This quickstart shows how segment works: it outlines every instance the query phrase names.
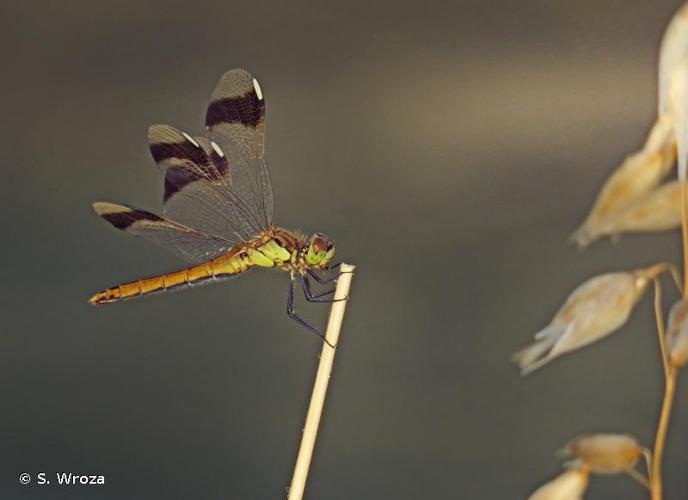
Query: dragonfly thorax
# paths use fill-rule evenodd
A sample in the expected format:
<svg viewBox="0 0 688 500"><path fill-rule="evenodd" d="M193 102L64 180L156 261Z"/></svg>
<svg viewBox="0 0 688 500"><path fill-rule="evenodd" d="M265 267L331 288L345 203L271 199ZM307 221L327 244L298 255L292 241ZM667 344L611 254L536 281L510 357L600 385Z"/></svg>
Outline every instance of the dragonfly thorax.
<svg viewBox="0 0 688 500"><path fill-rule="evenodd" d="M296 271L304 276L309 268L325 269L335 256L334 242L323 233L315 233L310 238L278 227L271 227L246 250L246 257L250 264L262 267L276 267L288 272Z"/></svg>

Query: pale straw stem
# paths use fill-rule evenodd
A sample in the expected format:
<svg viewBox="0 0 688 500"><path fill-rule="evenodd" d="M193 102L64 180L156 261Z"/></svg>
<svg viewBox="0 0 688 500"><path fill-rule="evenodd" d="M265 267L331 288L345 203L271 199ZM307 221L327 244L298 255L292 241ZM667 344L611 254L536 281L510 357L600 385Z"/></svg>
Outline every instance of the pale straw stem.
<svg viewBox="0 0 688 500"><path fill-rule="evenodd" d="M334 359L347 302L349 291L355 265L341 264L334 297L337 301L332 304L325 337L334 348L324 342L308 411L292 480L288 493L288 500L302 500L305 487L326 395L329 380L332 370Z"/></svg>

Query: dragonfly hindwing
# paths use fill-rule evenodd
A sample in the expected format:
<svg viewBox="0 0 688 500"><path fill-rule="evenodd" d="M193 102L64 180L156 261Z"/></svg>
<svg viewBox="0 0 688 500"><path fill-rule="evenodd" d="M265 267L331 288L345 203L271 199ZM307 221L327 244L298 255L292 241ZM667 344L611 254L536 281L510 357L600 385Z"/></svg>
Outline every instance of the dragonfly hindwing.
<svg viewBox="0 0 688 500"><path fill-rule="evenodd" d="M182 190L189 184L201 180L217 183L227 182L229 172L227 159L218 146L213 147L207 139L199 137L195 138L169 125L154 125L149 128L148 138L151 154L158 165L165 170L165 181L164 202L168 201L173 195Z"/></svg>

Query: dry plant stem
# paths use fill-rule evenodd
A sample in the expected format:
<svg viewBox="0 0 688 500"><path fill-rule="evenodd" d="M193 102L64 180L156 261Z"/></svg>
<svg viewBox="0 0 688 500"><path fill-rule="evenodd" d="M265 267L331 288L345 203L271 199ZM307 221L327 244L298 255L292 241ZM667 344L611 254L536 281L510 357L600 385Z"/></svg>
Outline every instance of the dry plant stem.
<svg viewBox="0 0 688 500"><path fill-rule="evenodd" d="M650 485L649 481L642 473L635 469L630 469L625 472L633 479L644 487L649 490L650 489Z"/></svg>
<svg viewBox="0 0 688 500"><path fill-rule="evenodd" d="M288 500L301 500L304 494L307 477L312 457L327 390L329 380L333 365L336 349L323 342L322 351L307 415L300 447L288 495ZM332 304L325 337L332 346L337 346L341 327L347 302L348 294L355 266L341 263L334 299L338 301Z"/></svg>
<svg viewBox="0 0 688 500"><path fill-rule="evenodd" d="M674 282L677 287L678 290L682 295L683 291L683 285L681 276L679 272L676 268L675 266L671 265L669 269L672 276Z"/></svg>
<svg viewBox="0 0 688 500"><path fill-rule="evenodd" d="M667 262L661 262L646 269L648 277L654 279L658 278L660 274L668 271L671 275L680 293L683 291L682 280L681 275L675 265L671 263Z"/></svg>
<svg viewBox="0 0 688 500"><path fill-rule="evenodd" d="M661 293L659 282L655 278L655 311L657 322L657 327L665 374L665 385L664 396L656 436L652 459L652 467L650 475L650 488L652 500L662 500L663 493L662 474L662 461L676 389L677 369L670 364L667 352L661 305ZM682 184L682 239L684 274L682 294L684 298L688 298L688 181L684 180Z"/></svg>
<svg viewBox="0 0 688 500"><path fill-rule="evenodd" d="M652 471L650 479L651 487L651 496L652 500L662 500L662 477L661 473L662 465L662 460L674 397L676 385L676 369L670 366L665 383L665 389L661 412L656 435L652 464Z"/></svg>
<svg viewBox="0 0 688 500"><path fill-rule="evenodd" d="M642 454L645 462L647 474L648 474L648 477L651 477L652 465L652 452L651 450L647 448L643 448L642 450Z"/></svg>
<svg viewBox="0 0 688 500"><path fill-rule="evenodd" d="M671 368L670 366L669 355L667 351L665 337L665 328L663 319L662 304L662 298L661 285L658 278L654 278L655 296L654 305L656 322L658 337L660 348L665 379L668 378L669 372Z"/></svg>
<svg viewBox="0 0 688 500"><path fill-rule="evenodd" d="M652 455L652 469L650 473L650 493L652 500L662 500L662 460L667 433L669 429L669 423L676 390L676 370L670 363L666 345L666 336L664 328L664 318L662 312L662 290L659 280L655 278L655 317L657 321L657 333L659 337L659 344L662 355L662 364L664 368L664 398L657 428L657 435L655 439L655 446Z"/></svg>

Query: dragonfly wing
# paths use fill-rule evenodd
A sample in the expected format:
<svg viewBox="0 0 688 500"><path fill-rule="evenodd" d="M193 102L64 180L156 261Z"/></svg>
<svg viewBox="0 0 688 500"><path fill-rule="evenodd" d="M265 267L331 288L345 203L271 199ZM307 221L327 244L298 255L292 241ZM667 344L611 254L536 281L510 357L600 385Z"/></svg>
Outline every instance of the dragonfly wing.
<svg viewBox="0 0 688 500"><path fill-rule="evenodd" d="M206 126L210 133L210 137L222 150L228 159L232 192L243 201L254 219L263 227L273 224L273 192L267 168L265 150L266 106L262 90L256 79L248 72L242 69L232 69L222 76L213 92L206 114Z"/></svg>
<svg viewBox="0 0 688 500"><path fill-rule="evenodd" d="M263 228L262 224L257 220L245 201L237 195L232 185L233 180L228 158L217 144L204 138L191 136L169 125L154 125L149 128L149 144L151 153L157 164L164 170L165 176L163 203L163 212L165 216L204 233L217 235L236 244L250 239L260 233Z"/></svg>
<svg viewBox="0 0 688 500"><path fill-rule="evenodd" d="M198 263L204 262L227 252L233 246L232 242L219 237L201 232L181 224L146 211L127 206L104 202L98 202L93 205L95 212L115 227L145 239L168 249L189 262Z"/></svg>

